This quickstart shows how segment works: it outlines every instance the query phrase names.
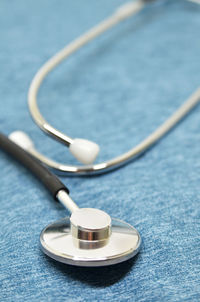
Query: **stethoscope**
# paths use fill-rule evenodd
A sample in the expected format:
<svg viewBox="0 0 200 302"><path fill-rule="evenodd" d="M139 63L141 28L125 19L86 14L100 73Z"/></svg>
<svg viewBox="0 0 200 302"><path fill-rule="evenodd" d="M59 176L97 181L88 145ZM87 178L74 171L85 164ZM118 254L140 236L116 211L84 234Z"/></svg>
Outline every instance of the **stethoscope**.
<svg viewBox="0 0 200 302"><path fill-rule="evenodd" d="M8 138L0 133L0 147L19 161L36 175L46 187L56 201L58 201L71 212L71 216L50 224L41 232L40 239L41 247L45 254L58 261L69 264L80 266L104 266L119 263L129 259L136 255L139 250L141 243L141 239L140 235L136 229L130 225L120 220L111 218L108 214L101 210L90 208L79 208L74 201L70 198L68 189L50 170L64 173L68 175L86 175L103 173L117 168L125 164L138 156L154 144L170 130L189 112L200 102L200 88L197 89L175 113L170 117L158 128L139 144L130 150L123 154L110 160L96 164L92 164L98 155L99 147L96 143L84 139L76 138L74 139L57 130L44 119L39 110L37 103L37 94L41 84L49 72L64 60L84 45L113 26L134 14L140 11L151 1L147 0L138 0L133 2L127 3L116 10L113 15L108 18L65 47L42 66L35 76L30 86L28 97L30 113L37 124L43 131L62 143L67 146L76 159L85 165L73 166L59 163L52 160L43 155L36 150L32 141L24 132L18 131L13 132ZM195 3L200 4L200 0L187 0Z"/></svg>

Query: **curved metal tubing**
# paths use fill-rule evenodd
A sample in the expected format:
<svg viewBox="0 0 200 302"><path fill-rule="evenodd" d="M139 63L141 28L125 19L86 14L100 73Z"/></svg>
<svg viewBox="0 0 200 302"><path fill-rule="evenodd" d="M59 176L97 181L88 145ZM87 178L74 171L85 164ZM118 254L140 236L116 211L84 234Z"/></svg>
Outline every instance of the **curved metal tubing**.
<svg viewBox="0 0 200 302"><path fill-rule="evenodd" d="M72 138L59 131L53 127L44 119L39 110L37 104L37 96L39 88L47 74L65 59L75 52L77 50L90 41L118 23L143 9L146 3L151 1L139 0L137 1L128 3L117 9L113 15L102 22L68 45L54 56L42 66L35 76L31 84L28 95L29 107L32 116L37 125L45 132L55 139L68 146L73 142ZM28 151L47 166L57 172L72 175L76 174L81 175L100 174L117 168L125 164L129 161L137 157L153 145L178 123L188 113L200 102L200 89L199 87L184 104L169 118L158 128L138 145L121 155L112 159L98 164L82 166L74 166L56 162L39 153L36 149L33 148Z"/></svg>

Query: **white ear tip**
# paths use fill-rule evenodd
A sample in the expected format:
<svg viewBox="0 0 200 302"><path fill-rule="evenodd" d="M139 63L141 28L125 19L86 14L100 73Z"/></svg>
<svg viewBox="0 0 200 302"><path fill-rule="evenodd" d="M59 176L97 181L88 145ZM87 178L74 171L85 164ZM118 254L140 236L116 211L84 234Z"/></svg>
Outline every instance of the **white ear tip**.
<svg viewBox="0 0 200 302"><path fill-rule="evenodd" d="M34 145L32 141L26 133L22 131L16 131L12 132L9 136L10 141L11 140L25 150L28 150L34 147Z"/></svg>
<svg viewBox="0 0 200 302"><path fill-rule="evenodd" d="M98 154L100 149L98 145L95 143L91 141L77 138L73 140L73 143L71 143L69 149L73 156L82 163L85 164L91 164L96 158Z"/></svg>

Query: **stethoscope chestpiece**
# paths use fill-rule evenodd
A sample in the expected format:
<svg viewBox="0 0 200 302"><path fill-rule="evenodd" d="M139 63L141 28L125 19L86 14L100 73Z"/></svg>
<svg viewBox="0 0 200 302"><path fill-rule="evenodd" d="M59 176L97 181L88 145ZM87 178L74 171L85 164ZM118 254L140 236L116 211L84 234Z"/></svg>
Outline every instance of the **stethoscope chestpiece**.
<svg viewBox="0 0 200 302"><path fill-rule="evenodd" d="M43 252L52 258L60 262L77 266L93 267L111 265L125 261L136 255L139 250L141 242L141 238L137 230L130 225L117 219L111 219L109 215L101 210L90 208L84 208L76 210L72 213L71 218L67 217L49 225L41 232L40 239L41 245Z"/></svg>
<svg viewBox="0 0 200 302"><path fill-rule="evenodd" d="M73 201L69 195L69 189L53 174L44 166L21 147L0 133L0 144L1 148L20 162L32 172L39 179L40 179L54 199L59 202L72 213L71 217L67 217L61 220L48 225L41 233L40 240L42 248L45 254L58 261L69 264L79 266L104 266L122 262L134 256L138 252L141 242L140 236L136 229L124 222L115 219L111 219L110 216L103 211L97 209L87 208L79 208L77 204ZM30 146L29 139L25 139L27 146Z"/></svg>

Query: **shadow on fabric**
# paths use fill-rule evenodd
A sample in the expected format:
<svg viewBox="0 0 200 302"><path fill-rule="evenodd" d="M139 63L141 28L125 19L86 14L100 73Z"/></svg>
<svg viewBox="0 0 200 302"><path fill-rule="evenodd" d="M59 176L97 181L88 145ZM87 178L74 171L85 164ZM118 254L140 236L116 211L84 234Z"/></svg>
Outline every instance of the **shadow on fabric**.
<svg viewBox="0 0 200 302"><path fill-rule="evenodd" d="M73 279L87 284L93 287L106 287L110 286L124 278L130 271L133 266L136 262L139 257L139 254L133 258L127 261L122 263L109 266L99 267L83 267L73 266L66 264L61 263L54 260L46 256L44 258L47 262L48 265L52 266L58 270L64 275Z"/></svg>

